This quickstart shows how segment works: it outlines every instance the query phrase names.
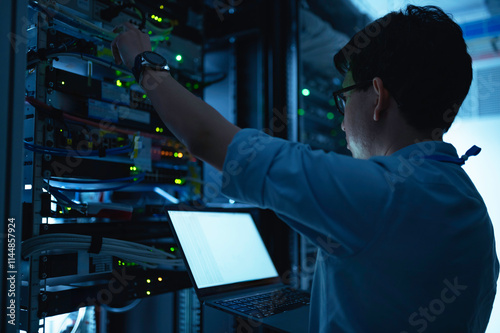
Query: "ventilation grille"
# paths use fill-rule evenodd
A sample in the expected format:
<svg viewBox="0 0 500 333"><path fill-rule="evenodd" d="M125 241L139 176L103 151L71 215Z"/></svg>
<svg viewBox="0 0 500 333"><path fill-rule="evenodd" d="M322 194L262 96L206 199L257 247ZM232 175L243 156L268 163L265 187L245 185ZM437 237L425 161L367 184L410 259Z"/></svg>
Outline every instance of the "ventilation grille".
<svg viewBox="0 0 500 333"><path fill-rule="evenodd" d="M496 115L500 115L500 57L499 60L492 63L487 67L482 67L474 71L474 77L469 94L463 104L459 113L459 117L478 117Z"/></svg>
<svg viewBox="0 0 500 333"><path fill-rule="evenodd" d="M496 66L488 69L477 70L478 84L478 112L479 116L486 115L496 114L500 114L500 63Z"/></svg>

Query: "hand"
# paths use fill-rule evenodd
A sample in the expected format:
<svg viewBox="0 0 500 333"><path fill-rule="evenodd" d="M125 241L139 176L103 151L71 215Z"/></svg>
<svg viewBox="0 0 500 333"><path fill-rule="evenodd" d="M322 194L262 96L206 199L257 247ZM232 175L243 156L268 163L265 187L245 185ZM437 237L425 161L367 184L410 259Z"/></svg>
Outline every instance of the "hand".
<svg viewBox="0 0 500 333"><path fill-rule="evenodd" d="M150 41L148 35L142 32L129 22L125 22L124 24L119 26L114 29L114 32L123 31L115 38L111 44L112 51L115 62L119 65L123 63L127 67L131 70L134 65L135 59L137 55L143 52L152 50Z"/></svg>

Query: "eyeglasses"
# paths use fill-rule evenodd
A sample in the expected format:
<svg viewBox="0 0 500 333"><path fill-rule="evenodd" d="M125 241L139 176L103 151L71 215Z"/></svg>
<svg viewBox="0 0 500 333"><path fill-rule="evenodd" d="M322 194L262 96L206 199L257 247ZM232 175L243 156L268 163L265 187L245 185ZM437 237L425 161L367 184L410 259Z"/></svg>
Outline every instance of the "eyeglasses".
<svg viewBox="0 0 500 333"><path fill-rule="evenodd" d="M349 91L360 88L365 87L371 84L373 80L368 80L370 81L366 81L350 86L337 91L333 92L334 101L338 111L341 115L344 115L345 108L346 102L346 98L344 94Z"/></svg>

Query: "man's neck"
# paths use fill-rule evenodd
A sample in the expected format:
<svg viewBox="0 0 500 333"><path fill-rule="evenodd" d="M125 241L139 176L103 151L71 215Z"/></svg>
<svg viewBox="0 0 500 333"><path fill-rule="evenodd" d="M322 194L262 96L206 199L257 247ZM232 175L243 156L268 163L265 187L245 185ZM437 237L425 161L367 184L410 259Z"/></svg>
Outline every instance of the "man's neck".
<svg viewBox="0 0 500 333"><path fill-rule="evenodd" d="M377 151L378 155L387 156L391 155L395 152L403 148L420 142L427 141L443 141L442 133L440 132L438 136L436 133L431 133L420 131L415 130L409 127L402 131L392 132L382 144L379 150Z"/></svg>

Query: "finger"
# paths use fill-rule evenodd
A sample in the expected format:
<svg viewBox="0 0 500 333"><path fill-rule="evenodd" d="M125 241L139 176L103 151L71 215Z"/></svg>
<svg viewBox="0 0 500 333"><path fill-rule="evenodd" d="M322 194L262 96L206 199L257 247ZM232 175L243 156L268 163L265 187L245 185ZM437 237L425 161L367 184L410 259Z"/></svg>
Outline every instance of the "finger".
<svg viewBox="0 0 500 333"><path fill-rule="evenodd" d="M117 45L119 36L112 41L111 46L113 56L115 63L119 65L122 64L122 61L120 53Z"/></svg>
<svg viewBox="0 0 500 333"><path fill-rule="evenodd" d="M127 29L128 30L136 32L140 32L140 30L138 30L136 26L131 23L127 21L123 23L125 24L124 25Z"/></svg>
<svg viewBox="0 0 500 333"><path fill-rule="evenodd" d="M118 25L120 26L116 26L113 30L113 33L115 33L119 34L125 31L125 27L122 25Z"/></svg>

